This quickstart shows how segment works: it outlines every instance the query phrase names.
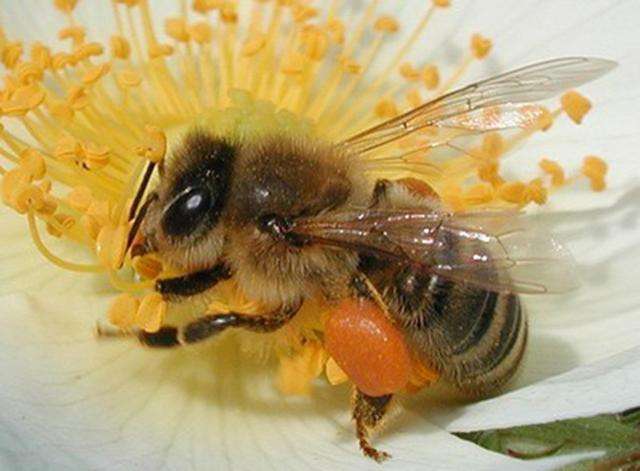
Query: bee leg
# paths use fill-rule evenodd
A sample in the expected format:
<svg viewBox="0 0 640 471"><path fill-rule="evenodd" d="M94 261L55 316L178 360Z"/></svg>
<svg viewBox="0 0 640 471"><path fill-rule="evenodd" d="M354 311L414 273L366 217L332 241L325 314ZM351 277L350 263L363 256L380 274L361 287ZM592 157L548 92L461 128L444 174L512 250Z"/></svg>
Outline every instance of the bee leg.
<svg viewBox="0 0 640 471"><path fill-rule="evenodd" d="M225 314L215 314L202 317L184 326L177 334L178 341L182 344L191 344L199 342L220 333L229 328L243 328L254 332L267 333L278 330L291 320L299 310L301 303L297 303L293 306L284 307L265 315L257 315L236 313L232 312Z"/></svg>
<svg viewBox="0 0 640 471"><path fill-rule="evenodd" d="M370 457L379 463L391 457L391 455L375 448L370 444L369 432L379 424L388 410L392 398L392 394L376 397L368 396L356 388L354 392L352 416L356 423L356 432L360 448L365 456Z"/></svg>
<svg viewBox="0 0 640 471"><path fill-rule="evenodd" d="M378 179L375 184L369 205L370 209L378 206L381 201L386 195L386 193L392 183L389 179Z"/></svg>
<svg viewBox="0 0 640 471"><path fill-rule="evenodd" d="M229 269L223 262L209 269L200 271L177 277L157 280L155 286L155 290L163 295L188 297L201 293L211 288L219 282L230 278L231 274Z"/></svg>

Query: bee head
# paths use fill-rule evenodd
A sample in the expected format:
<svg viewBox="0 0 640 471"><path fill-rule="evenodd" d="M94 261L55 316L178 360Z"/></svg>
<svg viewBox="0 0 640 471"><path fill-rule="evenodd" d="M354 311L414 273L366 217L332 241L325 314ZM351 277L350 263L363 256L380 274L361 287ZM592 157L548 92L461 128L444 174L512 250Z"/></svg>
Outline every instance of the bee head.
<svg viewBox="0 0 640 471"><path fill-rule="evenodd" d="M231 144L201 131L194 131L187 135L176 149L168 167L155 191L150 195L150 200L140 231L146 249L157 253L166 261L175 267L189 271L210 267L215 264L221 253L224 240L224 233L220 220L226 204L230 182L235 147Z"/></svg>

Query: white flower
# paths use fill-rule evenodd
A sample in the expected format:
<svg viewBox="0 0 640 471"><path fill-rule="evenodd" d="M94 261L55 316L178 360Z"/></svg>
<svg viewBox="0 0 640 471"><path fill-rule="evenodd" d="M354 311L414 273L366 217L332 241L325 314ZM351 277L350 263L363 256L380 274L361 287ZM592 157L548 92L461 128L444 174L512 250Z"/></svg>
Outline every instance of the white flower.
<svg viewBox="0 0 640 471"><path fill-rule="evenodd" d="M67 273L45 262L29 240L24 219L2 207L0 214L3 249L0 255L0 354L4 376L0 388L0 466L4 469L231 469L378 469L359 454L349 419L348 388L318 387L309 398L286 398L274 390L271 365L255 364L229 337L201 348L167 352L149 351L128 340L96 341L93 334L96 319L107 311L112 292L104 276ZM598 0L590 2L519 0L484 2L454 0L450 11L437 18L410 57L420 59L422 44L437 61L460 55L451 45L467 43L470 32L479 31L493 39L497 50L488 63L471 70L469 79L548 58L579 54L618 60L619 69L583 89L595 106L580 128L560 120L550 134L534 138L510 157L511 161L534 163L541 155L548 155L571 169L587 154L602 155L610 164L609 190L598 196L581 188L565 188L555 195L545 212L578 261L584 284L579 291L560 297L527 299L531 326L530 347L523 371L511 393L466 406L447 406L416 399L407 402L408 411L377 438L376 444L394 455L384 469L456 469L539 468L543 462L526 463L481 449L448 433L518 425L618 411L637 405L640 391L640 284L636 275L640 260L640 197L638 153L640 146L640 57L637 52L637 29L640 13L635 3ZM1 22L9 36L52 43L65 19L48 2L0 0ZM76 15L91 32L112 31L108 2L83 1ZM381 7L393 12L403 25L416 23L419 2L388 2ZM155 15L176 7L152 0Z"/></svg>

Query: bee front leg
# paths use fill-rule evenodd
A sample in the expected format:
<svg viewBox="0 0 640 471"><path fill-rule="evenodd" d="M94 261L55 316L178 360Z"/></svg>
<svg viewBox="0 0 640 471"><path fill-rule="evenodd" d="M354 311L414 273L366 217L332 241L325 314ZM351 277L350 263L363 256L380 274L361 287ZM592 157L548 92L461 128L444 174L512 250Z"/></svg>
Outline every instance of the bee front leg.
<svg viewBox="0 0 640 471"><path fill-rule="evenodd" d="M373 447L370 442L370 432L378 426L381 422L388 410L392 399L392 394L376 397L368 396L356 388L354 390L352 416L356 423L356 432L360 447L364 455L373 459L379 463L391 457L388 453L379 450Z"/></svg>
<svg viewBox="0 0 640 471"><path fill-rule="evenodd" d="M229 269L223 262L209 269L200 271L177 277L157 280L155 286L155 290L164 296L178 296L183 297L192 296L203 292L211 288L221 281L230 278L231 274Z"/></svg>

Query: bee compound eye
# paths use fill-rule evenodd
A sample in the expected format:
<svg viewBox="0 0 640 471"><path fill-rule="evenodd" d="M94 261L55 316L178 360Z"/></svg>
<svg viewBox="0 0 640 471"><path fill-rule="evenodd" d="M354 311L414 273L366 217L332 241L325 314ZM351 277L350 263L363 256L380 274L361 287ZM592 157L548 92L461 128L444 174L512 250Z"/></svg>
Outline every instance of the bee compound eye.
<svg viewBox="0 0 640 471"><path fill-rule="evenodd" d="M163 230L169 235L174 236L179 236L188 234L194 231L207 217L210 211L212 204L212 197L210 191L205 187L190 187L179 194L168 206L165 210L162 221Z"/></svg>

